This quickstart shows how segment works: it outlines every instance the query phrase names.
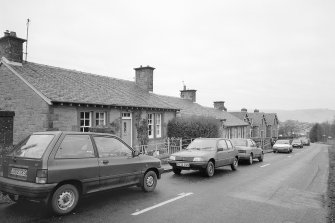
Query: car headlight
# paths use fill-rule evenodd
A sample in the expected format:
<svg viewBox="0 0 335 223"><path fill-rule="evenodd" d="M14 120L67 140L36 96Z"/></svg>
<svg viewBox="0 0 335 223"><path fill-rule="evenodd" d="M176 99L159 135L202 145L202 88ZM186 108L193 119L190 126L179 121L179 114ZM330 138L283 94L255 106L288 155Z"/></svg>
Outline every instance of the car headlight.
<svg viewBox="0 0 335 223"><path fill-rule="evenodd" d="M198 162L203 161L203 158L199 157L195 157L193 160L194 162Z"/></svg>
<svg viewBox="0 0 335 223"><path fill-rule="evenodd" d="M169 159L172 160L176 160L176 157L174 156L170 156Z"/></svg>

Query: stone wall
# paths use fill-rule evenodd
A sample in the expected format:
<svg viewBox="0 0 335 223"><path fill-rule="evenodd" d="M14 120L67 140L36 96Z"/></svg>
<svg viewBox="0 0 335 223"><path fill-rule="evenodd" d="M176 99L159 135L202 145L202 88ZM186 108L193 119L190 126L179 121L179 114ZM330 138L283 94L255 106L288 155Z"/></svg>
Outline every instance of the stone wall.
<svg viewBox="0 0 335 223"><path fill-rule="evenodd" d="M13 73L9 70L3 65L0 66L0 87L1 91L0 98L0 109L2 110L15 111L13 137L13 143L16 144L27 136L33 132L40 131L44 131L50 128L48 117L49 115L49 105L27 85Z"/></svg>
<svg viewBox="0 0 335 223"><path fill-rule="evenodd" d="M0 109L0 149L2 145L3 146L6 147L12 145L13 145L13 119L15 115L15 113L10 111L1 111Z"/></svg>

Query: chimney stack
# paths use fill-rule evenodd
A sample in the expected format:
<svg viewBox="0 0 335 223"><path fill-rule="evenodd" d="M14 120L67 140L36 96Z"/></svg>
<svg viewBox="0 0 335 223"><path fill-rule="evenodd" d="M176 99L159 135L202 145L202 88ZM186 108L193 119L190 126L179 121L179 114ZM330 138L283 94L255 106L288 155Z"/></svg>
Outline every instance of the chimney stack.
<svg viewBox="0 0 335 223"><path fill-rule="evenodd" d="M140 66L139 68L134 68L135 72L135 83L141 88L147 91L148 92L152 92L153 90L153 71L155 68L149 66L145 67Z"/></svg>
<svg viewBox="0 0 335 223"><path fill-rule="evenodd" d="M242 108L241 111L242 112L247 112L247 109L246 108Z"/></svg>
<svg viewBox="0 0 335 223"><path fill-rule="evenodd" d="M0 38L0 58L4 57L8 60L14 62L22 63L23 61L23 43L27 41L25 40L17 37L15 32L6 30L4 33L4 36Z"/></svg>
<svg viewBox="0 0 335 223"><path fill-rule="evenodd" d="M256 109L255 108L254 113L259 113L259 111L260 110Z"/></svg>
<svg viewBox="0 0 335 223"><path fill-rule="evenodd" d="M181 92L180 94L181 98L191 100L192 102L196 102L196 90L191 90L189 89L187 90L185 85L184 84L183 90L179 91Z"/></svg>
<svg viewBox="0 0 335 223"><path fill-rule="evenodd" d="M224 101L215 101L214 104L214 108L218 109L222 111L227 111L227 109L224 104L226 102Z"/></svg>

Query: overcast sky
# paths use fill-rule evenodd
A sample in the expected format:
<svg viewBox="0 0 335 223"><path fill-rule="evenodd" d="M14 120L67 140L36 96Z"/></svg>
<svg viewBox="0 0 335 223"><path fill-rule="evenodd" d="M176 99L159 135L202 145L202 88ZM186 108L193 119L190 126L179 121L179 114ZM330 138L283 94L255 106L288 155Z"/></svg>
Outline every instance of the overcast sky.
<svg viewBox="0 0 335 223"><path fill-rule="evenodd" d="M77 70L129 80L134 80L135 72L132 68L149 65L155 67L154 76L154 93L179 97L183 80L188 88L197 90L197 102L206 106L213 106L213 101L224 100L229 111L245 108L249 110L257 109L291 109L324 108L335 109L335 0L281 0L275 1L265 0L195 1L171 0L167 1L151 0L75 1L63 0L51 1L45 0L33 1L1 0L0 15L0 33L6 30L15 31L19 37L26 38L26 19L30 18L28 53L28 61Z"/></svg>

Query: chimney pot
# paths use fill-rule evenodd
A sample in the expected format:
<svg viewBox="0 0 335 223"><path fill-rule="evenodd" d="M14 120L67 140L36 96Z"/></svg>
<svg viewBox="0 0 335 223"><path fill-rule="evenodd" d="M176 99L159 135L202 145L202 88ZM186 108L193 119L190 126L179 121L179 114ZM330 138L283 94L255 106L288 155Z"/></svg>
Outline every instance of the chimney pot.
<svg viewBox="0 0 335 223"><path fill-rule="evenodd" d="M186 90L186 86L184 84L184 90L179 91L181 92L180 94L181 98L191 100L192 102L196 102L196 90L190 90L192 89Z"/></svg>
<svg viewBox="0 0 335 223"><path fill-rule="evenodd" d="M149 66L145 67L142 66L142 65L138 68L134 68L135 72L135 83L141 88L149 92L152 92L153 90L153 71L155 68Z"/></svg>
<svg viewBox="0 0 335 223"><path fill-rule="evenodd" d="M23 43L27 40L19 38L16 36L16 32L6 30L4 33L4 36L0 38L0 58L4 57L10 61L15 62L22 63L23 61Z"/></svg>
<svg viewBox="0 0 335 223"><path fill-rule="evenodd" d="M214 104L214 108L218 109L222 111L227 111L227 109L224 104L226 102L224 101L215 101Z"/></svg>

